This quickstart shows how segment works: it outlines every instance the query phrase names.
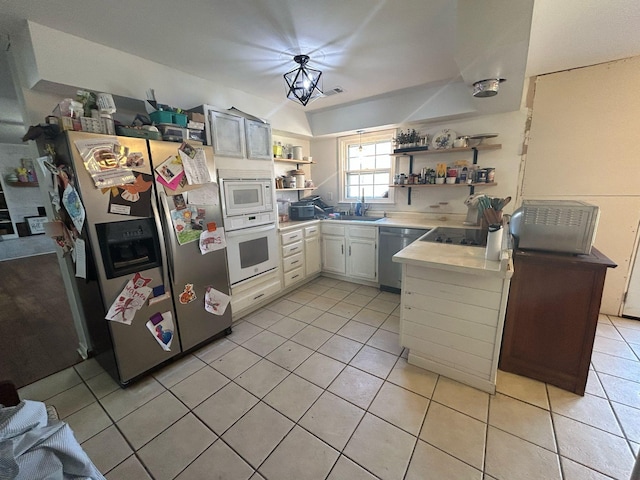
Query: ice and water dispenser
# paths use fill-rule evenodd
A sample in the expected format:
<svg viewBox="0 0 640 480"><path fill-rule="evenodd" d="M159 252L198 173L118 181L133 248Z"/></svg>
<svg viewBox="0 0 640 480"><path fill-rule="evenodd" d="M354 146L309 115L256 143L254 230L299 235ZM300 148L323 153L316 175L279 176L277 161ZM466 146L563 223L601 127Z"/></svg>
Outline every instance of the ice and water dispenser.
<svg viewBox="0 0 640 480"><path fill-rule="evenodd" d="M160 249L157 231L153 218L140 218L140 219L98 224L96 226L106 276L108 279L122 276L160 266L161 262Z"/></svg>

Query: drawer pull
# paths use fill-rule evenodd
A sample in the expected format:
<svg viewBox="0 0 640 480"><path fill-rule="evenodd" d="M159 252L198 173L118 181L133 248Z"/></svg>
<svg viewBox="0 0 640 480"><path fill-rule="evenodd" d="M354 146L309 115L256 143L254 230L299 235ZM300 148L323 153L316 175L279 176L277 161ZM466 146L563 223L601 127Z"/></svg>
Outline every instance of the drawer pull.
<svg viewBox="0 0 640 480"><path fill-rule="evenodd" d="M292 279L298 278L299 276L299 274L297 274L293 276Z"/></svg>
<svg viewBox="0 0 640 480"><path fill-rule="evenodd" d="M292 235L292 236L288 238L292 239L298 238L298 235Z"/></svg>
<svg viewBox="0 0 640 480"><path fill-rule="evenodd" d="M290 249L291 252L295 251L299 248L298 247L294 247Z"/></svg>
<svg viewBox="0 0 640 480"><path fill-rule="evenodd" d="M264 296L264 293L262 293L260 294L253 298L255 299L252 300L256 300Z"/></svg>
<svg viewBox="0 0 640 480"><path fill-rule="evenodd" d="M299 260L294 260L296 261L292 261L291 264L292 265L299 263Z"/></svg>

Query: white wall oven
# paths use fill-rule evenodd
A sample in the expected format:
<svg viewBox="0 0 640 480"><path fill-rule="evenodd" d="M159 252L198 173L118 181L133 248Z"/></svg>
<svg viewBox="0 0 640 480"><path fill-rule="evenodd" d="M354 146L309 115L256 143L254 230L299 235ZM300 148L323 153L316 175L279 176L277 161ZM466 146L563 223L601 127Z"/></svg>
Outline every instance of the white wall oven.
<svg viewBox="0 0 640 480"><path fill-rule="evenodd" d="M277 268L280 260L277 242L276 221L276 213L274 209L274 195L272 174L268 171L245 171L219 170L218 175L221 188L222 209L227 243L227 253L230 283L233 285Z"/></svg>
<svg viewBox="0 0 640 480"><path fill-rule="evenodd" d="M279 263L279 252L277 246L277 237L275 224L230 231L226 231L228 264L230 281L232 285L275 269Z"/></svg>

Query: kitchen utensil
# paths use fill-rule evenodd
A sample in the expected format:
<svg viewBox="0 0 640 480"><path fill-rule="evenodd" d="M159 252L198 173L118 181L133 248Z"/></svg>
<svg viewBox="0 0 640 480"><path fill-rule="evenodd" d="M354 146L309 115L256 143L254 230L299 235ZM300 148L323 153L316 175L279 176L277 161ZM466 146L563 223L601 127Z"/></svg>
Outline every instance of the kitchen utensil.
<svg viewBox="0 0 640 480"><path fill-rule="evenodd" d="M490 260L496 261L500 259L500 255L501 251L503 233L501 224L490 224L488 228L487 239L487 243L485 251L485 259Z"/></svg>

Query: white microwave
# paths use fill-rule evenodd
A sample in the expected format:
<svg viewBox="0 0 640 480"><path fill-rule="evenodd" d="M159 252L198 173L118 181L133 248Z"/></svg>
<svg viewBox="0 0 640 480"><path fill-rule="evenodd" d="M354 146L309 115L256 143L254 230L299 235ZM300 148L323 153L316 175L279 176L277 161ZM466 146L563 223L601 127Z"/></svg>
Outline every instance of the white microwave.
<svg viewBox="0 0 640 480"><path fill-rule="evenodd" d="M273 181L270 172L262 171L248 172L219 170L218 174L222 192L221 196L223 215L229 217L252 215L273 211Z"/></svg>

